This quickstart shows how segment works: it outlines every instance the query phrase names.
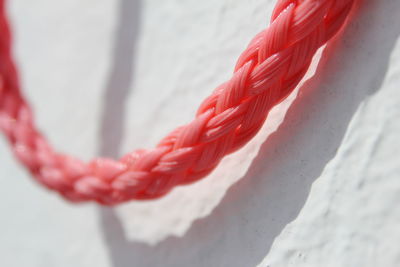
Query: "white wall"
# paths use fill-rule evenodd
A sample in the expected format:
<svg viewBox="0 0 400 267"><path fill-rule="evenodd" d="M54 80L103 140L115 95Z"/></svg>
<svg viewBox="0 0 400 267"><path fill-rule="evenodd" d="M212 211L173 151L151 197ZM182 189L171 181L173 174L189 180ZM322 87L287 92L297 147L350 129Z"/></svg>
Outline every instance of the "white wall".
<svg viewBox="0 0 400 267"><path fill-rule="evenodd" d="M208 179L192 186L180 188L164 199L152 202L132 203L115 209L101 208L93 204L73 205L38 186L14 160L4 139L0 138L0 265L10 267L96 266L101 267L152 266L350 266L400 266L400 212L398 205L400 198L400 90L400 45L397 41L400 33L400 0L364 0L363 6L340 39L329 46L316 71L317 75L303 84L298 95L285 115L286 110L295 95L274 111L257 139L240 154L233 155ZM24 90L36 110L37 122L55 146L61 150L85 159L100 155L116 157L136 148L153 146L167 131L193 117L197 105L214 87L228 78L238 55L255 33L265 27L274 4L274 0L222 1L98 0L9 0L9 10L15 35L15 52L21 71ZM284 121L275 132L269 135L284 117Z"/></svg>

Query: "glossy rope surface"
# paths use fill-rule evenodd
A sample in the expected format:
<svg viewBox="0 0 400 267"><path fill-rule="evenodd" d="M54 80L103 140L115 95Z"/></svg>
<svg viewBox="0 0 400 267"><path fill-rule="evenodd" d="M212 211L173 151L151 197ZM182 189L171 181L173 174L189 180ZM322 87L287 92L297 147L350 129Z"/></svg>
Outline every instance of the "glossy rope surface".
<svg viewBox="0 0 400 267"><path fill-rule="evenodd" d="M96 201L105 205L112 205L134 199L154 199L167 193L175 186L191 183L209 174L218 164L224 156L235 151L244 145L259 131L272 107L284 99L296 86L304 76L317 49L329 41L344 24L353 5L354 0L278 0L269 27L255 36L238 60L231 79L216 88L212 94L204 100L198 109L196 117L189 123L176 129L163 138L155 148L135 151L117 161L105 158L97 158L87 163L57 152L52 148L34 125L31 109L21 94L16 68L13 62L9 27L5 12L5 0L0 0L0 127L9 141L16 156L37 180L50 189L57 191L70 201Z"/></svg>

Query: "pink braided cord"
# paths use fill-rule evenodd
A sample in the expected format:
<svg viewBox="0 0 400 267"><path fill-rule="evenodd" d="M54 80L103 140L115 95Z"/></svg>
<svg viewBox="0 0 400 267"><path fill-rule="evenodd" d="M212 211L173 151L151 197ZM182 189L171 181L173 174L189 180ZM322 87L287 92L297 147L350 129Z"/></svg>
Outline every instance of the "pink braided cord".
<svg viewBox="0 0 400 267"><path fill-rule="evenodd" d="M278 0L269 27L255 36L238 60L232 78L218 87L200 106L195 117L190 123L177 128L165 137L155 148L135 151L126 155L117 161L106 158L97 158L87 163L72 157L54 151L34 125L31 109L21 94L17 72L12 57L10 32L5 13L4 0L0 0L0 127L9 141L16 156L37 180L50 189L57 191L70 201L96 201L105 205L112 205L133 199L151 199L160 197L167 193L175 186L194 182L210 173L224 156L237 150L247 143L259 131L272 107L282 101L298 84L309 67L311 60L317 49L330 40L345 23L355 0Z"/></svg>

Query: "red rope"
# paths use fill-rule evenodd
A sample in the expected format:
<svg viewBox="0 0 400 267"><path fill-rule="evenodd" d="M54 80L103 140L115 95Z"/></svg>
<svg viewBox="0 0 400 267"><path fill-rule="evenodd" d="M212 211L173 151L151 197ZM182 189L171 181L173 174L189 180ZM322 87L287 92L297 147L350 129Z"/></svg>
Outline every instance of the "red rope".
<svg viewBox="0 0 400 267"><path fill-rule="evenodd" d="M153 149L133 151L118 161L104 158L97 158L88 163L54 151L34 125L31 110L21 94L16 69L11 54L10 32L5 13L4 0L0 0L0 127L9 141L16 156L38 181L47 187L58 192L71 201L86 201L93 200L106 205L111 205L133 199L150 199L159 197L167 193L175 186L194 182L210 173L224 156L242 147L259 131L272 107L284 99L297 85L307 70L316 51L337 33L344 23L355 0L278 0L269 27L256 35L247 48L238 59L232 78L218 87L199 107L196 117L186 125L179 127L169 134Z"/></svg>

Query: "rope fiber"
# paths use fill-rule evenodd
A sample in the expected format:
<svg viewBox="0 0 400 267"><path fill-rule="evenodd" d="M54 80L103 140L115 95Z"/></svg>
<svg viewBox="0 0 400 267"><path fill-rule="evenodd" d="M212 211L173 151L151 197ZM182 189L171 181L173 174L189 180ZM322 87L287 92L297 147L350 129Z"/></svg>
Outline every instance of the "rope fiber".
<svg viewBox="0 0 400 267"><path fill-rule="evenodd" d="M201 104L194 119L189 123L176 129L163 138L155 148L134 151L117 160L106 158L96 158L89 162L84 162L78 159L55 151L35 126L31 109L21 93L18 75L12 55L10 27L5 13L5 0L0 0L0 128L9 142L15 155L36 180L48 188L58 192L67 199L74 202L95 201L104 205L113 205L130 200L153 199L163 196L176 186L192 183L204 177L214 169L224 156L241 148L259 131L272 107L280 102L293 91L308 69L311 61L318 48L327 43L344 25L355 0L278 0L273 12L270 25L254 37L237 61L232 77L218 87Z"/></svg>

